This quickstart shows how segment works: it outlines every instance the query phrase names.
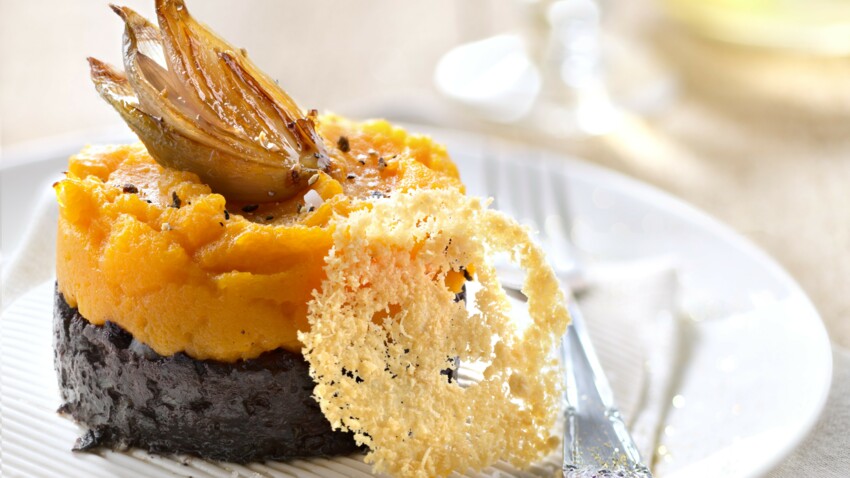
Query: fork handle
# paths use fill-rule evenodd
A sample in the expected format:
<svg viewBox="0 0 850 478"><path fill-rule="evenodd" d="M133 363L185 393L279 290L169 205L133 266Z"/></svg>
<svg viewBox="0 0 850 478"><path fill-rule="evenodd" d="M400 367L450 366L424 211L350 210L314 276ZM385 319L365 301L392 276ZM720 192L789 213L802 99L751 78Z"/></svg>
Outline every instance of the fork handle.
<svg viewBox="0 0 850 478"><path fill-rule="evenodd" d="M612 392L585 329L583 315L572 297L568 306L572 322L561 342L561 351L566 370L564 457L564 473L566 477L598 476L652 478L648 468L643 464L638 450L627 430L624 420L615 405Z"/></svg>

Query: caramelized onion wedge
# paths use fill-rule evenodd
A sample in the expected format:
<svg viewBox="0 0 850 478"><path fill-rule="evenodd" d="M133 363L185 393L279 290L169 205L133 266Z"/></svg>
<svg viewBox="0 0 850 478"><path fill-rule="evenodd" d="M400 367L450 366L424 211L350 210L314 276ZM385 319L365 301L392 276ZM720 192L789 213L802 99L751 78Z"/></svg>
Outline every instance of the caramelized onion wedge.
<svg viewBox="0 0 850 478"><path fill-rule="evenodd" d="M125 22L124 45L124 74L96 59L89 59L92 78L100 95L114 107L145 144L151 155L163 166L194 172L215 191L234 201L262 202L289 198L304 190L311 175L319 170L327 170L331 161L315 128L316 114L312 111L306 115L288 95L238 51L190 16L182 0L156 0L156 10L161 30L127 7L111 7Z"/></svg>
<svg viewBox="0 0 850 478"><path fill-rule="evenodd" d="M186 135L181 131L142 110L127 78L123 73L96 59L89 58L91 76L100 95L118 111L124 120L142 139L151 155L166 167L196 172L216 191L236 200L258 202L273 199L268 192L279 193L281 184L292 184L292 171L243 160L238 156L229 155L223 148L211 147ZM227 171L222 171L222 164L227 164ZM199 174L205 168L207 174Z"/></svg>

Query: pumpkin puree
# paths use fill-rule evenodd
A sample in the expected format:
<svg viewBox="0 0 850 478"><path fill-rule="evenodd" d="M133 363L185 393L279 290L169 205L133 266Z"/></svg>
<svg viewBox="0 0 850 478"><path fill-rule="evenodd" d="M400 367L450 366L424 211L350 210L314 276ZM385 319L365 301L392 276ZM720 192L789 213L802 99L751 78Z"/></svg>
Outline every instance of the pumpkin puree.
<svg viewBox="0 0 850 478"><path fill-rule="evenodd" d="M463 188L456 169L443 148L424 136L412 135L384 121L354 123L333 115L321 116L318 129L333 160L329 173L320 173L303 192L314 190L324 200L320 205L301 194L287 200L255 204L234 203L213 192L192 173L163 168L151 158L142 144L115 146L90 146L70 159L66 178L55 185L60 211L57 242L57 281L66 301L94 325L115 322L164 357L181 351L196 359L212 359L228 362L251 358L279 347L300 352L297 330L307 330L307 305L325 277L323 260L332 245L333 216L368 206L369 202L356 200L416 188ZM458 291L463 279L460 273L448 285Z"/></svg>

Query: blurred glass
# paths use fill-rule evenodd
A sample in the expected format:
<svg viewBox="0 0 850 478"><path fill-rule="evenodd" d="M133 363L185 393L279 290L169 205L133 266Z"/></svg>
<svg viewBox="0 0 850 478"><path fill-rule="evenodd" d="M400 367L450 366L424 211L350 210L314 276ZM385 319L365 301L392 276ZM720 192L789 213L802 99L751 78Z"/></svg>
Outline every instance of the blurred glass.
<svg viewBox="0 0 850 478"><path fill-rule="evenodd" d="M529 23L537 33L537 42L531 42L532 53L540 67L543 82L539 98L529 113L529 121L536 128L555 135L590 135L603 134L611 130L617 122L617 110L611 103L608 90L605 84L602 64L600 10L598 3L592 0L558 0L529 2ZM530 38L534 38L534 33L526 33Z"/></svg>
<svg viewBox="0 0 850 478"><path fill-rule="evenodd" d="M519 0L513 3L520 20L519 28L458 46L443 56L436 69L435 82L439 91L473 115L488 122L521 126L559 136L579 136L603 134L616 125L617 112L610 102L602 66L600 10L596 0Z"/></svg>
<svg viewBox="0 0 850 478"><path fill-rule="evenodd" d="M660 0L670 15L699 34L723 41L758 47L765 47L820 55L841 56L850 54L850 1L844 0Z"/></svg>
<svg viewBox="0 0 850 478"><path fill-rule="evenodd" d="M515 25L491 28L488 36L475 38L448 51L437 64L434 79L437 90L456 107L453 112L469 127L469 119L476 121L481 128L491 132L577 143L609 135L623 128L630 118L654 116L668 106L676 94L676 79L647 46L628 37L622 30L605 24L629 4L623 1L584 0L517 0L505 3L514 9ZM475 23L470 15L459 15ZM483 31L473 25L470 30ZM480 18L493 18L482 14Z"/></svg>

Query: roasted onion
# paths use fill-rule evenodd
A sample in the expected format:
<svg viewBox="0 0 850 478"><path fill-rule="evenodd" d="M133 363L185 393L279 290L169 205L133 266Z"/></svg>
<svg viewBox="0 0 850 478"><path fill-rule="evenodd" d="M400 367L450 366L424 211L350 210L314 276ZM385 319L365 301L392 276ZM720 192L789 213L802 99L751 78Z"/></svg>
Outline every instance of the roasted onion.
<svg viewBox="0 0 850 478"><path fill-rule="evenodd" d="M234 201L259 202L289 198L306 188L308 178L317 171L329 169L330 159L315 128L316 112L304 113L289 95L250 61L243 50L236 49L191 17L182 0L157 0L156 9L159 28L127 7L111 7L125 22L123 57L126 74L94 58L89 58L91 76L100 95L114 107L146 146L150 154L163 166L194 172L215 191Z"/></svg>

